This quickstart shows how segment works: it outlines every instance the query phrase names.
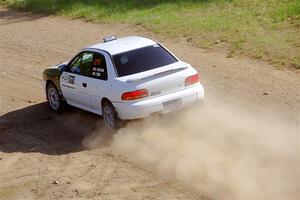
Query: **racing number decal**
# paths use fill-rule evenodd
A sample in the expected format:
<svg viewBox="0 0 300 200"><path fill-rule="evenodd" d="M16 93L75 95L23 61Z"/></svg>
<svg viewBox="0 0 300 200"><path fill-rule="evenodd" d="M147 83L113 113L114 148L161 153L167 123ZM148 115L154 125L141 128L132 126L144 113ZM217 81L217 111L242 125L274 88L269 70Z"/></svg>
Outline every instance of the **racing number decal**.
<svg viewBox="0 0 300 200"><path fill-rule="evenodd" d="M61 78L65 81L67 81L67 83L74 84L75 84L75 76L70 75L66 75Z"/></svg>
<svg viewBox="0 0 300 200"><path fill-rule="evenodd" d="M102 60L101 58L95 58L93 62L92 75L92 76L101 77L101 76L104 71L104 70L105 69L101 68L101 64Z"/></svg>
<svg viewBox="0 0 300 200"><path fill-rule="evenodd" d="M93 65L95 66L99 66L101 63L101 59L95 59Z"/></svg>
<svg viewBox="0 0 300 200"><path fill-rule="evenodd" d="M68 83L73 84L75 84L75 76L69 75L68 79Z"/></svg>
<svg viewBox="0 0 300 200"><path fill-rule="evenodd" d="M63 80L70 84L74 85L75 83L75 76L69 75L64 75L62 78ZM76 89L73 87L69 86L65 84L62 84L62 86L67 87L72 89Z"/></svg>

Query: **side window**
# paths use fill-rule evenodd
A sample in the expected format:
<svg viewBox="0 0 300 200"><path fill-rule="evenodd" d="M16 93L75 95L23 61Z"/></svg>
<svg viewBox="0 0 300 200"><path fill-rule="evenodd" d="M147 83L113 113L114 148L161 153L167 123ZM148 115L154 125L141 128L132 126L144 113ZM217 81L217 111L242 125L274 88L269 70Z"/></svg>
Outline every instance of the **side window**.
<svg viewBox="0 0 300 200"><path fill-rule="evenodd" d="M108 78L107 72L107 68L105 59L104 55L98 53L94 53L92 65L91 72L91 77L96 78L103 80L107 80Z"/></svg>
<svg viewBox="0 0 300 200"><path fill-rule="evenodd" d="M91 68L93 60L93 53L91 52L83 52L76 58L74 60L70 65L69 68L70 72L78 74L85 76L90 76L91 74Z"/></svg>
<svg viewBox="0 0 300 200"><path fill-rule="evenodd" d="M91 74L91 68L93 60L93 53L91 52L87 52L83 53L82 59L80 67L80 75L86 76L90 76Z"/></svg>
<svg viewBox="0 0 300 200"><path fill-rule="evenodd" d="M78 57L77 55L77 59L76 57L71 64L70 63L69 70L70 72L78 74L80 73L80 67L82 56L82 55L81 53Z"/></svg>

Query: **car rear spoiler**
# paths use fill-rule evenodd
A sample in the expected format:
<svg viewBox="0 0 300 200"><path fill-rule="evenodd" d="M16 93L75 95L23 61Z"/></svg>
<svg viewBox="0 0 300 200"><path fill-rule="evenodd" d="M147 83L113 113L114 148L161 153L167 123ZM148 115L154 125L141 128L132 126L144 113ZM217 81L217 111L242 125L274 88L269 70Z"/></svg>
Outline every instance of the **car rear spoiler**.
<svg viewBox="0 0 300 200"><path fill-rule="evenodd" d="M142 81L146 81L148 79L155 78L153 77L158 78L171 74L176 73L183 70L187 69L189 67L179 67L181 68L172 69L165 71L154 74L140 78L136 79L130 79L126 81L129 83L136 83Z"/></svg>

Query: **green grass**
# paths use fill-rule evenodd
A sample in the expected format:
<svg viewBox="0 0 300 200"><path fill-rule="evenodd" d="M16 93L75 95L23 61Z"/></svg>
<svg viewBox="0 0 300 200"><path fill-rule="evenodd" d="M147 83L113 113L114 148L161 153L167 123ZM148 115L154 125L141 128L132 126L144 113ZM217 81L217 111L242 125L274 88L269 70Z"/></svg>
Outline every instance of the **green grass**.
<svg viewBox="0 0 300 200"><path fill-rule="evenodd" d="M39 12L62 15L77 18L84 18L95 22L116 23L120 22L131 23L141 25L150 30L170 37L184 37L189 41L198 46L204 48L223 48L225 47L229 49L228 56L245 55L258 59L267 61L277 66L285 66L300 69L300 0L172 0L88 0L0 0L0 3L15 8L19 8Z"/></svg>

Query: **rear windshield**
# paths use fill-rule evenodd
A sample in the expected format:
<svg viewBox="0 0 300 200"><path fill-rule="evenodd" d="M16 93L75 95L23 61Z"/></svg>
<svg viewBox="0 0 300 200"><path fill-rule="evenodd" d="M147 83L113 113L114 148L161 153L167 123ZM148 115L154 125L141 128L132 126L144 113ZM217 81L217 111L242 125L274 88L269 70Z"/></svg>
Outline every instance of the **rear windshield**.
<svg viewBox="0 0 300 200"><path fill-rule="evenodd" d="M118 54L113 56L114 63L119 77L138 73L150 70L157 68L177 62L177 59L175 58L167 51L162 47L156 44L156 45L149 46Z"/></svg>

